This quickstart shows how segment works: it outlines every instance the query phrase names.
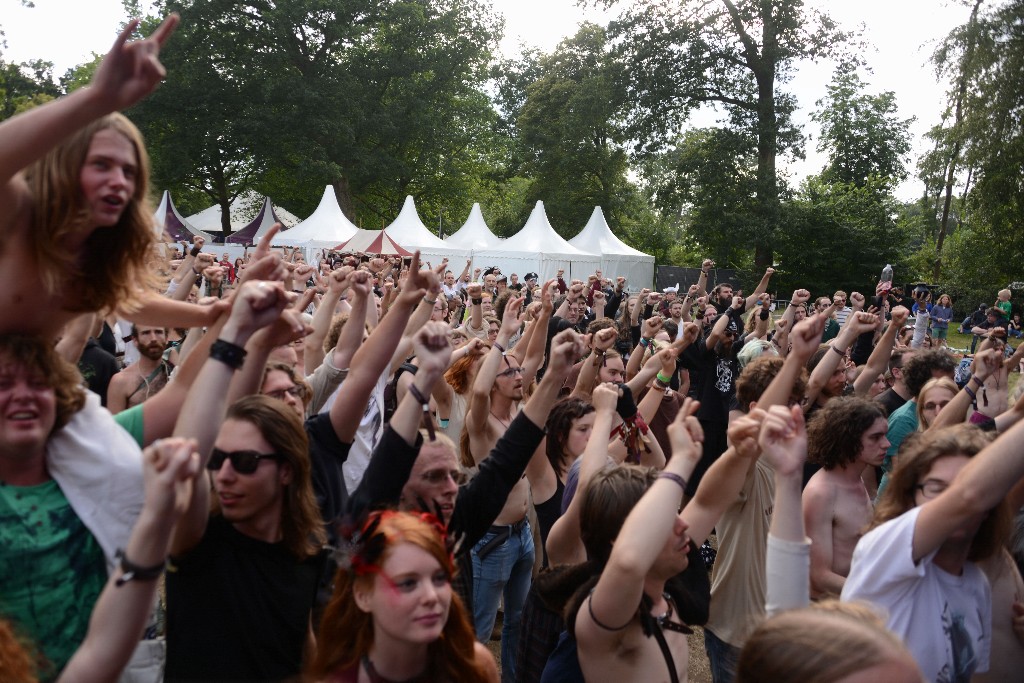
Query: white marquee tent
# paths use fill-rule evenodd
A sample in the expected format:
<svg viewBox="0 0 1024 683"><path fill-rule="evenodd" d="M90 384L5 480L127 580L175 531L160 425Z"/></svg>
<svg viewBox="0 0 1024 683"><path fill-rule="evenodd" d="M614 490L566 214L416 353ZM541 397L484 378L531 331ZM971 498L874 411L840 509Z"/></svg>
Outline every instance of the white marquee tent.
<svg viewBox="0 0 1024 683"><path fill-rule="evenodd" d="M595 207L592 216L583 230L568 242L583 251L599 254L601 259L601 269L605 277L614 278L622 275L627 278L627 288L636 289L653 286L655 258L630 247L613 234L605 218L601 207Z"/></svg>
<svg viewBox="0 0 1024 683"><path fill-rule="evenodd" d="M401 211L392 223L386 227L387 234L406 249L421 251L421 260L430 261L437 266L442 258L447 258L454 264L457 260L469 257L469 249L447 244L430 231L423 223L417 213L413 196L407 196Z"/></svg>
<svg viewBox="0 0 1024 683"><path fill-rule="evenodd" d="M231 229L233 233L246 227L264 206L266 199L254 191L250 191L241 194L231 203L229 208ZM187 217L187 220L198 229L214 234L223 232L221 224L221 209L219 205L214 205ZM298 217L276 205L273 210L276 217L280 219L285 230L299 223Z"/></svg>
<svg viewBox="0 0 1024 683"><path fill-rule="evenodd" d="M338 203L334 188L328 185L316 210L306 219L288 231L278 234L273 241L273 246L294 246L310 248L331 248L353 237L358 229L343 213Z"/></svg>
<svg viewBox="0 0 1024 683"><path fill-rule="evenodd" d="M444 239L444 243L458 248L476 251L490 249L500 249L503 241L491 232L483 217L479 203L474 203L468 218L461 228L451 235Z"/></svg>
<svg viewBox="0 0 1024 683"><path fill-rule="evenodd" d="M587 277L600 267L600 256L580 250L572 245L555 232L546 215L542 201L538 201L524 227L513 236L503 241L499 248L482 250L474 252L475 267L498 266L505 275L515 272L522 278L528 272L538 272L541 281L555 277L558 269L564 269L566 279L577 278L586 281Z"/></svg>

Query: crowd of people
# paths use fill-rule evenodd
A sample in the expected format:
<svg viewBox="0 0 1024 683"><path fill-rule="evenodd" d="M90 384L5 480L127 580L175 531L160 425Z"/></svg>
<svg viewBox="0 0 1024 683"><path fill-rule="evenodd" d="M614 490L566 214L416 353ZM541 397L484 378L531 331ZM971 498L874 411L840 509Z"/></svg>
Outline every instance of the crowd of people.
<svg viewBox="0 0 1024 683"><path fill-rule="evenodd" d="M945 345L953 302L924 290L907 299L881 281L873 293L817 297L797 288L781 312L769 292L772 268L746 297L722 281L709 288L710 258L693 286L637 291L622 277L597 271L585 281L501 273L499 269L347 253L323 253L316 263L271 248L276 228L245 259L216 261L199 238L175 254L151 230L146 149L132 123L116 112L146 96L164 76L158 53L178 23L173 15L146 40L128 41L138 22L129 22L88 87L0 124L0 178L7 207L0 235L0 678L14 681L589 681L686 681L698 625L715 683L775 681L1008 681L1024 667L1024 590L1019 509L1024 502L1024 384L1008 390L1024 351L1006 349L1013 313L1008 290L969 327L978 347L964 365ZM485 645L499 639L499 658Z"/></svg>

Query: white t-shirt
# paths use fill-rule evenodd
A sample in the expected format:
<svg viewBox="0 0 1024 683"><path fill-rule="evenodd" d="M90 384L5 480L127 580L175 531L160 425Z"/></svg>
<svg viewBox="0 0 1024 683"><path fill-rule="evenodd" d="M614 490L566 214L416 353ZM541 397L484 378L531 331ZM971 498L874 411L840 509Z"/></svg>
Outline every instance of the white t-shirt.
<svg viewBox="0 0 1024 683"><path fill-rule="evenodd" d="M368 403L356 432L349 455L343 466L343 470L346 488L351 495L357 488L367 467L373 450L379 441L383 431L383 418L384 392L388 379L387 373L382 373L370 395ZM342 383L326 401L320 413L329 412L339 392L344 390L346 384Z"/></svg>
<svg viewBox="0 0 1024 683"><path fill-rule="evenodd" d="M841 596L843 601L864 600L885 610L888 615L886 626L903 640L919 665L926 681L937 683L969 683L973 673L988 671L991 644L992 604L989 583L980 569L974 563L966 562L961 576L953 576L932 563L936 550L915 564L912 558L912 546L915 523L921 508L917 507L872 530L862 537L854 551L851 569Z"/></svg>

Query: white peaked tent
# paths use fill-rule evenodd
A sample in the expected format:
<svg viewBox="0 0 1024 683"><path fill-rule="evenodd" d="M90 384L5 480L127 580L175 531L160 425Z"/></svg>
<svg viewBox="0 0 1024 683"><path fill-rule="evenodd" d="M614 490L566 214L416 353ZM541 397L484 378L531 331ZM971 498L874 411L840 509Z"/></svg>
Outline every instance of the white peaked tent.
<svg viewBox="0 0 1024 683"><path fill-rule="evenodd" d="M651 286L654 278L654 257L643 253L627 245L613 234L605 218L601 207L595 207L592 216L583 230L568 242L583 251L599 254L601 259L601 268L604 276L613 279L618 276L627 277L627 288L638 289Z"/></svg>
<svg viewBox="0 0 1024 683"><path fill-rule="evenodd" d="M154 228L159 238L165 232L176 242L186 241L191 242L193 235L203 236L208 245L213 243L213 236L197 228L178 212L170 196L169 191L165 190L160 203L154 214Z"/></svg>
<svg viewBox="0 0 1024 683"><path fill-rule="evenodd" d="M564 269L566 279L577 278L586 281L587 276L600 267L600 256L577 249L554 231L546 215L542 201L538 201L525 225L518 233L503 241L499 248L483 250L474 252L474 266L484 268L497 265L505 275L515 272L522 279L527 272L538 272L541 281L555 277L559 269Z"/></svg>
<svg viewBox="0 0 1024 683"><path fill-rule="evenodd" d="M492 233L484 220L479 203L474 203L468 218L459 230L442 240L447 244L453 247L475 251L490 249L500 249L503 241Z"/></svg>
<svg viewBox="0 0 1024 683"><path fill-rule="evenodd" d="M246 227L257 213L265 204L266 198L253 191L248 191L238 196L229 206L231 231L234 233ZM213 205L195 214L188 216L187 220L195 227L210 233L222 233L221 218L221 209L219 205ZM272 207L275 215L281 221L283 228L287 229L297 224L299 220L296 216L278 206Z"/></svg>
<svg viewBox="0 0 1024 683"><path fill-rule="evenodd" d="M353 237L358 229L343 213L338 203L334 188L328 185L316 210L306 219L288 231L278 234L273 241L273 246L295 246L311 248L331 248Z"/></svg>
<svg viewBox="0 0 1024 683"><path fill-rule="evenodd" d="M419 250L423 261L430 261L437 266L442 258L448 258L451 263L461 258L465 260L469 255L469 249L447 244L430 231L423 223L418 215L413 197L407 195L402 209L393 222L385 228L389 236L394 240L410 251Z"/></svg>

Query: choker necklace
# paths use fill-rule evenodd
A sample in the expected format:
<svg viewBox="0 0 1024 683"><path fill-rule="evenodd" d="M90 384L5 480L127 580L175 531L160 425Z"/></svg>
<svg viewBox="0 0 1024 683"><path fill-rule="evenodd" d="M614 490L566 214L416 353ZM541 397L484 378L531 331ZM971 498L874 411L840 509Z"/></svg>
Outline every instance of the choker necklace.
<svg viewBox="0 0 1024 683"><path fill-rule="evenodd" d="M384 677L377 672L373 664L366 653L361 657L361 662L371 682L372 683L427 683L429 679L424 672L404 681L393 681Z"/></svg>

